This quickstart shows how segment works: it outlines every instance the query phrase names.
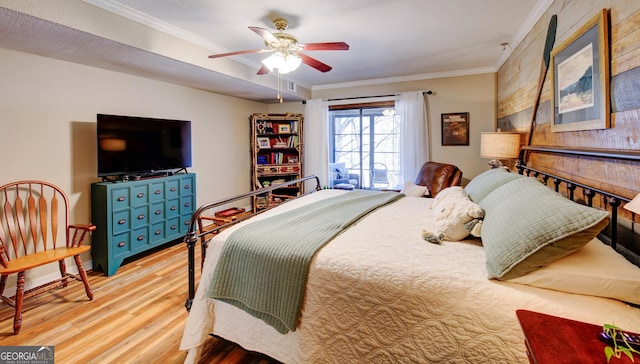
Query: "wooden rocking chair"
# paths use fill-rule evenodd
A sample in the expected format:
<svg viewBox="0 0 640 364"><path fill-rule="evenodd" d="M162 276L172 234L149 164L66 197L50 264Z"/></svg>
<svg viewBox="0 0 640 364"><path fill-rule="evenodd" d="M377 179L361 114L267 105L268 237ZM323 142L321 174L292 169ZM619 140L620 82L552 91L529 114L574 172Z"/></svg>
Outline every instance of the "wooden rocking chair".
<svg viewBox="0 0 640 364"><path fill-rule="evenodd" d="M70 280L82 281L89 300L94 299L81 258L79 254L89 251L91 247L82 244L87 233L96 229L94 225L69 225L69 201L65 193L55 185L42 181L26 180L7 184L0 187L0 299L15 308L13 331L15 335L19 333L22 325L22 307L24 299L60 287L66 287ZM43 285L25 290L25 279L27 270L58 261L61 277ZM16 291L15 296L5 297L4 291L8 276L17 272ZM67 272L65 261L67 257L73 257L79 272L79 276Z"/></svg>

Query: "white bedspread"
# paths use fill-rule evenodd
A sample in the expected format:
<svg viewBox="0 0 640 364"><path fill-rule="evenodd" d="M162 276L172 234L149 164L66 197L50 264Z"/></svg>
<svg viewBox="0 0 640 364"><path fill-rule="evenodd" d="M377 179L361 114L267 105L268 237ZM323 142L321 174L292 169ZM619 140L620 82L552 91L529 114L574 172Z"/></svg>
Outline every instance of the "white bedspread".
<svg viewBox="0 0 640 364"><path fill-rule="evenodd" d="M269 326L232 306L206 298L206 282L211 275L223 241L234 228L227 229L210 242L200 284L205 288L197 290L181 343L181 350L190 350L186 362L196 362L201 344L213 333L239 344L249 350L261 352L285 363L446 363L527 363L523 338L515 313L516 309L528 309L596 324L613 323L625 329L640 332L640 310L614 300L566 293L511 283L487 280L483 249L477 240L431 244L421 240L422 229L433 229L431 199L406 197L373 213L326 245L316 256L311 267L301 323L297 331L282 335ZM263 218L317 199L345 192L338 190L324 190L290 202L254 218Z"/></svg>

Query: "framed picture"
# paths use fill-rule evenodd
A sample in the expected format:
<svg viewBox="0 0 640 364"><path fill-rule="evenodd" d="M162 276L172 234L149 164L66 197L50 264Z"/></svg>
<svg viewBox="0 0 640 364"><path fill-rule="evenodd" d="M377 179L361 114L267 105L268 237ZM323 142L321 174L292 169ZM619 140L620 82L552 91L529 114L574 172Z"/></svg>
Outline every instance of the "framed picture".
<svg viewBox="0 0 640 364"><path fill-rule="evenodd" d="M279 124L278 127L278 133L290 133L290 126L287 124Z"/></svg>
<svg viewBox="0 0 640 364"><path fill-rule="evenodd" d="M610 81L609 60L609 26L606 8L605 8L568 39L558 46L551 52L550 63L550 69L552 73L552 109L554 114L551 130L557 132L610 128L610 106L609 85Z"/></svg>
<svg viewBox="0 0 640 364"><path fill-rule="evenodd" d="M469 145L469 112L463 113L449 113L441 114L442 124L442 146L457 145Z"/></svg>
<svg viewBox="0 0 640 364"><path fill-rule="evenodd" d="M257 141L259 148L263 149L264 148L270 148L270 141L268 137L259 137L258 136Z"/></svg>

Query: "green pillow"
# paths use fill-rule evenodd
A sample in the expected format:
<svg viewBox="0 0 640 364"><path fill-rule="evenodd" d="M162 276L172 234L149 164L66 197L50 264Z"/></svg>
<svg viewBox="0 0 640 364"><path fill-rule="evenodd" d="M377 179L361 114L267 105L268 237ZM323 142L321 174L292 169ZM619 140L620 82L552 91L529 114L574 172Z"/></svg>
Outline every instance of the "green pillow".
<svg viewBox="0 0 640 364"><path fill-rule="evenodd" d="M491 192L502 185L518 178L523 178L524 176L514 172L509 172L502 168L494 168L496 169L491 169L484 172L474 178L465 186L465 191L474 203L479 203Z"/></svg>
<svg viewBox="0 0 640 364"><path fill-rule="evenodd" d="M519 178L501 186L489 194L479 204L485 212L481 235L486 257L486 265L489 277L504 280L524 275L578 250L594 238L608 223L609 212L578 204L561 196L533 178Z"/></svg>

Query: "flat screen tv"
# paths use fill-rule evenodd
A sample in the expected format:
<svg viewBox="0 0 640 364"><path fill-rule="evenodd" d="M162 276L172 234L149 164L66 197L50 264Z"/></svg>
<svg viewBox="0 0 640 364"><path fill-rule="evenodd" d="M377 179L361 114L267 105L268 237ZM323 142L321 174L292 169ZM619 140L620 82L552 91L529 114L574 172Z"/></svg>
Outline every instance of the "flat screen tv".
<svg viewBox="0 0 640 364"><path fill-rule="evenodd" d="M146 175L166 171L191 167L191 130L190 121L162 119L139 117L97 114L97 142L98 176Z"/></svg>

